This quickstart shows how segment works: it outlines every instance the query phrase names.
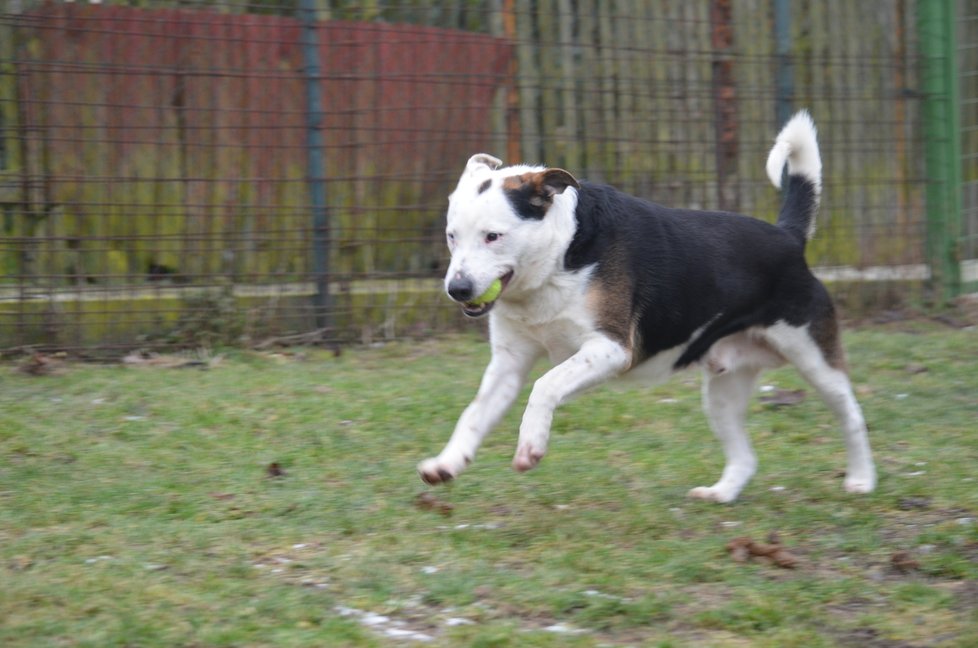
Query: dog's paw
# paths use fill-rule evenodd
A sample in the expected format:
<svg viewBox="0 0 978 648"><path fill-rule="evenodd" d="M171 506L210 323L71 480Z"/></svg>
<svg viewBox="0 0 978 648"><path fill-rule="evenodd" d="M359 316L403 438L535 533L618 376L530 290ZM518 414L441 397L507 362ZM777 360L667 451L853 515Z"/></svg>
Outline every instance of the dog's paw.
<svg viewBox="0 0 978 648"><path fill-rule="evenodd" d="M875 467L872 461L851 461L847 469L844 484L844 488L846 492L856 494L866 494L871 492L875 489L877 477Z"/></svg>
<svg viewBox="0 0 978 648"><path fill-rule="evenodd" d="M734 501L737 496L737 492L732 492L726 489L718 488L716 486L710 487L701 487L692 488L686 495L691 498L720 503L728 503Z"/></svg>
<svg viewBox="0 0 978 648"><path fill-rule="evenodd" d="M863 477L847 476L844 482L844 487L846 492L856 494L867 494L872 492L875 488L876 483L875 476Z"/></svg>
<svg viewBox="0 0 978 648"><path fill-rule="evenodd" d="M517 450L512 463L513 469L522 473L530 470L534 468L539 464L545 453L536 449L529 445L520 445Z"/></svg>
<svg viewBox="0 0 978 648"><path fill-rule="evenodd" d="M430 458L425 460L418 464L417 469L419 475L424 482L430 485L435 485L451 481L457 476L457 472L454 472L434 458Z"/></svg>

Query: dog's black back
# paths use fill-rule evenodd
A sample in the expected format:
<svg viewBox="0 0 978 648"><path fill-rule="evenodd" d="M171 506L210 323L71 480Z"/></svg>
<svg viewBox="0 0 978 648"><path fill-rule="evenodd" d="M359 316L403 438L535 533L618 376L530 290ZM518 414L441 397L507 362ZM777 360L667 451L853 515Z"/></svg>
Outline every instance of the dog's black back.
<svg viewBox="0 0 978 648"><path fill-rule="evenodd" d="M798 326L832 313L832 304L824 288L810 272L804 256L805 232L812 214L815 192L804 178L792 176L780 226L735 213L670 208L627 195L607 185L583 182L578 193L576 234L564 258L567 270L582 270L594 264L594 278L607 291L625 291L631 312L618 312L617 318L627 317L629 322L614 322L609 328L635 331L636 362L688 341L691 331L703 330L677 361L677 368L693 363L719 339L754 326L769 326L780 320Z"/></svg>

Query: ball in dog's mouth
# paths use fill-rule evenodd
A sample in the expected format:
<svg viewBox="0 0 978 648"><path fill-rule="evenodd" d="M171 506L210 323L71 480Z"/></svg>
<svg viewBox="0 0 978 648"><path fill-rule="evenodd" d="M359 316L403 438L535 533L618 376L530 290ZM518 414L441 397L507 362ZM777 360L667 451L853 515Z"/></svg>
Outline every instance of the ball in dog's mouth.
<svg viewBox="0 0 978 648"><path fill-rule="evenodd" d="M486 315L492 308L503 292L513 276L513 271L510 271L497 279L501 285L497 293L491 300L476 302L475 301L463 303L462 308L464 314L469 317L476 318Z"/></svg>

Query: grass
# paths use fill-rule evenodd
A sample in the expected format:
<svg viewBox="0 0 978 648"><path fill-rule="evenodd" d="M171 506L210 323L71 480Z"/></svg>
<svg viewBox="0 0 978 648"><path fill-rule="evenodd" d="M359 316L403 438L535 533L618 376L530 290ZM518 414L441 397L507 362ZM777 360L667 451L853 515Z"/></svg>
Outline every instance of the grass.
<svg viewBox="0 0 978 648"><path fill-rule="evenodd" d="M68 364L58 375L30 376L0 367L0 644L7 646L379 646L417 642L441 646L867 646L881 648L978 645L978 436L978 332L915 321L853 331L846 338L881 477L877 493L859 498L842 492L843 447L830 413L815 397L780 409L754 401L749 423L762 468L737 503L725 506L687 500L686 489L715 480L723 460L699 410L698 375L690 372L655 390L597 390L558 411L550 452L538 470L519 476L509 469L520 412L511 412L460 481L430 490L414 474L415 462L438 451L474 391L488 356L485 344L474 336L346 351L339 357L316 351L260 354L233 351L209 370ZM796 570L732 561L723 547L736 535L764 539L772 530L801 562ZM791 369L768 373L763 383L785 389L805 388ZM890 563L899 551L917 564L901 572ZM431 506L417 505L422 491L435 497ZM285 474L269 475L272 462Z"/></svg>

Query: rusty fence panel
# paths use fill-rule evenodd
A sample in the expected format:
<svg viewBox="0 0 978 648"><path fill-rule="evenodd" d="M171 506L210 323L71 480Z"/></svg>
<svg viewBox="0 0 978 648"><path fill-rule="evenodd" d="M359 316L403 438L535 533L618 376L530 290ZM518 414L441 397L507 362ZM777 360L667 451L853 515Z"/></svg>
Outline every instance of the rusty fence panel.
<svg viewBox="0 0 978 648"><path fill-rule="evenodd" d="M789 41L774 34L775 0L688 2L621 0L423 0L361 3L315 0L314 6L329 228L317 237L309 194L307 84L297 0L149 0L101 3L1 0L0 10L0 349L59 348L94 354L137 348L285 342L337 343L429 335L458 327L461 317L440 293L446 258L442 231L445 200L469 154L484 151L515 161L544 162L664 203L703 208L731 208L772 220L780 198L763 177L764 157L778 127L778 106L809 107L819 124L825 164L825 191L819 232L810 254L847 308L872 309L919 297L926 276L914 1L878 3L801 0L791 3ZM317 298L316 239L328 245L328 299ZM791 84L778 83L778 60L790 62ZM328 317L317 317L316 304L328 305Z"/></svg>

